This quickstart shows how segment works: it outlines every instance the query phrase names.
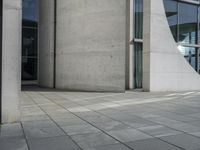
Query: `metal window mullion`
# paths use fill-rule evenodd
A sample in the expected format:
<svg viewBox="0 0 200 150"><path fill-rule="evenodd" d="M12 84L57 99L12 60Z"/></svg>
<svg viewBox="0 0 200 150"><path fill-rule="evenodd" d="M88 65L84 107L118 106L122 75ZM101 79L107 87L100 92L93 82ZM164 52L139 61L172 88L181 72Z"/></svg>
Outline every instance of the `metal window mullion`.
<svg viewBox="0 0 200 150"><path fill-rule="evenodd" d="M3 37L2 39L3 35L3 0L0 0L0 8L1 6L0 10L1 8L0 12L1 10L0 15L1 15L0 18L0 37L1 35L0 42L0 123L2 123L2 49L3 51L2 45L2 41Z"/></svg>
<svg viewBox="0 0 200 150"><path fill-rule="evenodd" d="M179 12L179 2L177 2L177 34L176 32L177 36L176 39L178 43L179 41L179 28L180 30L179 23L180 23L179 16L180 15Z"/></svg>
<svg viewBox="0 0 200 150"><path fill-rule="evenodd" d="M133 61L134 57L134 43L135 27L135 6L134 8L135 4L135 0L130 0L130 5L129 10L130 8L129 14L130 12L129 21L130 19L129 24L130 24L129 31L130 32L129 37L129 44L130 42L129 47L129 89L133 89L134 87L134 59Z"/></svg>
<svg viewBox="0 0 200 150"><path fill-rule="evenodd" d="M199 17L200 13L200 9L199 6L197 12L198 10L197 14L198 13L197 28L197 37L196 41L197 39L196 43L199 45L200 44L199 41L199 37L200 35L199 30L200 16ZM199 63L199 52L200 48L196 48L196 63L195 61L196 65L195 63L197 71L199 74L199 66L200 68Z"/></svg>

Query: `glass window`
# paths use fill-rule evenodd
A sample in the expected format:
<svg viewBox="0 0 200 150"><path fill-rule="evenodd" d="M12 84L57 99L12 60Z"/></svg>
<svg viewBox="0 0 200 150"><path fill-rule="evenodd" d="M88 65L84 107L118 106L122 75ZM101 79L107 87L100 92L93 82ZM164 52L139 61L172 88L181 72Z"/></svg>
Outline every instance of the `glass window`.
<svg viewBox="0 0 200 150"><path fill-rule="evenodd" d="M22 31L22 80L26 81L27 80L37 80L37 72L38 66L37 68L38 60L38 0L23 0L23 12Z"/></svg>
<svg viewBox="0 0 200 150"><path fill-rule="evenodd" d="M135 0L135 38L140 39L142 39L143 35L143 0Z"/></svg>
<svg viewBox="0 0 200 150"><path fill-rule="evenodd" d="M192 44L196 44L197 42L197 33L198 15L198 7L195 5L184 3L179 3L179 42L181 43Z"/></svg>
<svg viewBox="0 0 200 150"><path fill-rule="evenodd" d="M38 0L23 0L22 2L23 8L22 13L23 11L22 15L24 20L25 19L34 21L38 21L38 11L39 13L38 8Z"/></svg>
<svg viewBox="0 0 200 150"><path fill-rule="evenodd" d="M134 78L135 88L141 88L143 87L142 83L143 84L142 80L143 82L143 44L141 43L135 43L134 46Z"/></svg>
<svg viewBox="0 0 200 150"><path fill-rule="evenodd" d="M194 69L197 70L198 61L197 63L198 60L197 59L197 53L198 49L194 47L189 47L179 46L179 49L185 58Z"/></svg>
<svg viewBox="0 0 200 150"><path fill-rule="evenodd" d="M37 32L37 28L29 28L23 27L22 34L23 39L22 42L23 45L22 50L22 55L28 57L30 56L37 57L37 37L38 33Z"/></svg>
<svg viewBox="0 0 200 150"><path fill-rule="evenodd" d="M178 3L177 1L169 0L164 0L165 7L166 13L166 14L170 28L173 36L175 40L176 42L177 40L177 32L178 16Z"/></svg>

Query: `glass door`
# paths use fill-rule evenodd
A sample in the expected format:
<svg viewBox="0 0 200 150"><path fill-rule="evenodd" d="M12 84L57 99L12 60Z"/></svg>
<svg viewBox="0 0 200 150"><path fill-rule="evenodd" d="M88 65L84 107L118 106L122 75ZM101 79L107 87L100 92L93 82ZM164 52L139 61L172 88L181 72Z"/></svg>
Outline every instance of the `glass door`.
<svg viewBox="0 0 200 150"><path fill-rule="evenodd" d="M143 87L143 83L142 85L143 81L143 50L142 50L143 48L142 43L135 43L134 48L135 46L134 51L134 84L136 85L134 85L136 89L144 88Z"/></svg>
<svg viewBox="0 0 200 150"><path fill-rule="evenodd" d="M22 84L37 84L38 76L38 0L23 0L23 11L22 30Z"/></svg>

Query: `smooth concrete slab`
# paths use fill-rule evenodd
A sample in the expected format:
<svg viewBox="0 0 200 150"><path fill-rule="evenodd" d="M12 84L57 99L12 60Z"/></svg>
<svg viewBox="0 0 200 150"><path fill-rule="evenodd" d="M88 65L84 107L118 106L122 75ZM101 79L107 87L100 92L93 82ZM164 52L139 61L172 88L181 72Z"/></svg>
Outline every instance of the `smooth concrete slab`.
<svg viewBox="0 0 200 150"><path fill-rule="evenodd" d="M81 150L70 138L66 136L62 136L62 137L49 138L41 139L34 139L28 140L29 146L30 146L30 150Z"/></svg>
<svg viewBox="0 0 200 150"><path fill-rule="evenodd" d="M3 138L10 137L21 137L23 136L23 132L22 127L20 123L15 123L13 124L9 124L1 125L0 128L0 137L5 137Z"/></svg>
<svg viewBox="0 0 200 150"><path fill-rule="evenodd" d="M56 55L56 88L61 89L88 91L104 91L125 92L125 65L126 43L126 0L87 0L87 2L80 0L59 0L57 3L57 12Z"/></svg>
<svg viewBox="0 0 200 150"><path fill-rule="evenodd" d="M178 135L174 135L166 137L161 138L162 140L175 145L185 149L190 150L199 149L200 147L200 138L195 137L187 134L180 134Z"/></svg>
<svg viewBox="0 0 200 150"><path fill-rule="evenodd" d="M28 128L24 129L25 135L27 139L38 138L43 138L56 137L65 135L65 134L60 128L56 127L46 127L42 128Z"/></svg>
<svg viewBox="0 0 200 150"><path fill-rule="evenodd" d="M114 145L110 145L102 146L93 148L83 149L86 150L130 150L128 147L122 144L115 144Z"/></svg>
<svg viewBox="0 0 200 150"><path fill-rule="evenodd" d="M73 140L77 143L78 143L79 146L84 149L89 148L91 148L99 146L114 144L119 143L119 142L107 135L103 133L94 133L92 134L88 134L76 135L72 136Z"/></svg>
<svg viewBox="0 0 200 150"><path fill-rule="evenodd" d="M175 130L159 125L155 126L151 126L140 128L138 129L140 130L155 137L162 137L167 136L180 134L181 132L174 129Z"/></svg>
<svg viewBox="0 0 200 150"><path fill-rule="evenodd" d="M157 149L162 150L182 150L182 149L175 146L167 143L155 138L151 139L143 140L132 142L127 143L129 146L135 150L159 150Z"/></svg>
<svg viewBox="0 0 200 150"><path fill-rule="evenodd" d="M79 125L67 126L63 126L62 129L69 135L86 134L89 133L97 133L101 131L91 125L87 124L88 125Z"/></svg>
<svg viewBox="0 0 200 150"><path fill-rule="evenodd" d="M22 147L20 150L26 150L27 145L31 149L41 150L68 149L77 149L112 150L125 150L129 149L142 150L177 150L181 149L194 150L198 150L200 141L199 124L200 118L196 115L200 113L200 102L199 100L200 92L194 91L188 95L189 92L171 93L157 93L129 92L121 94L113 93L94 93L72 92L30 92L22 92L22 108L27 111L22 111L23 117L31 117L25 121L21 121L22 126L20 128L20 123L2 125L0 133L0 139L4 139L0 142L5 148L16 150L16 145ZM101 105L105 105L105 107L95 111L86 111L75 112L70 108L62 106L63 103L73 105L75 110L89 110L88 105L97 103ZM33 116L27 115L27 112L35 111L40 109L46 116L34 114ZM171 116L177 116L177 115L179 111L185 116L178 119ZM61 108L65 110L65 112L58 112L56 108ZM31 107L33 103L38 104L34 106L34 111ZM110 107L112 103L117 103L119 105L113 105ZM42 106L47 106L46 109L41 109ZM83 100L88 102L82 105ZM134 121L136 126L131 126ZM191 116L191 120L187 118ZM59 100L61 96L63 99Z"/></svg>
<svg viewBox="0 0 200 150"><path fill-rule="evenodd" d="M117 121L107 121L109 122L95 123L94 124L95 126L105 131L111 131L118 130L127 129L131 129L131 127Z"/></svg>
<svg viewBox="0 0 200 150"><path fill-rule="evenodd" d="M22 137L0 137L0 149L5 150L28 150L28 149L25 139Z"/></svg>
<svg viewBox="0 0 200 150"><path fill-rule="evenodd" d="M109 134L117 139L122 142L127 142L139 140L152 138L152 137L146 134L134 129L128 129L124 130L110 131L107 133Z"/></svg>

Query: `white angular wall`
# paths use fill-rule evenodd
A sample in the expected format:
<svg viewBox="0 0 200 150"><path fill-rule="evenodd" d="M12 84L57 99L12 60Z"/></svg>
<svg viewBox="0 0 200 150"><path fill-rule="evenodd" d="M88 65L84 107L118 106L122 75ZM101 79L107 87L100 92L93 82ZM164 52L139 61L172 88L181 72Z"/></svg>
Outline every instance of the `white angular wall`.
<svg viewBox="0 0 200 150"><path fill-rule="evenodd" d="M22 10L21 0L3 0L3 20L2 53L2 121L3 123L19 121L20 114L19 103L20 94L21 86L21 32L22 24L21 26L22 18Z"/></svg>
<svg viewBox="0 0 200 150"><path fill-rule="evenodd" d="M125 65L126 33L126 0L57 0L57 33L56 37L57 41L56 44L56 88L70 90L93 91L125 91Z"/></svg>
<svg viewBox="0 0 200 150"><path fill-rule="evenodd" d="M164 7L163 0L144 0L144 46L143 61L144 59L143 66L143 75L144 73L143 82L144 90L149 91L174 91L195 90L200 90L200 75L192 68L179 51L170 31L166 16Z"/></svg>

